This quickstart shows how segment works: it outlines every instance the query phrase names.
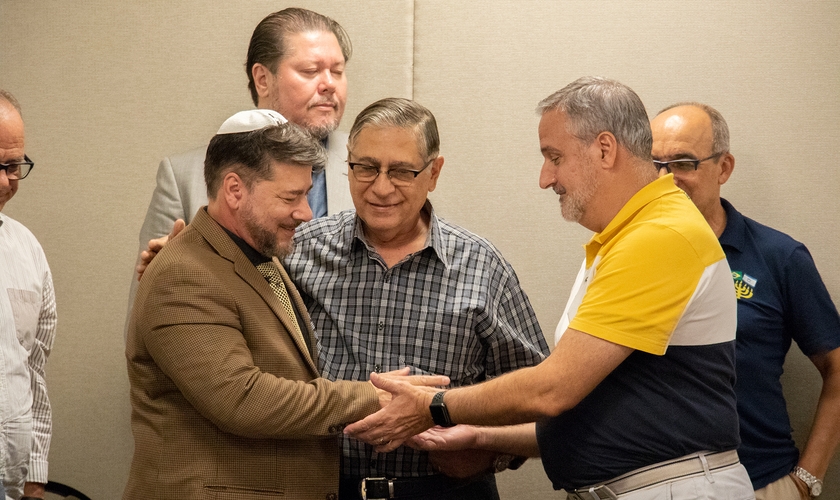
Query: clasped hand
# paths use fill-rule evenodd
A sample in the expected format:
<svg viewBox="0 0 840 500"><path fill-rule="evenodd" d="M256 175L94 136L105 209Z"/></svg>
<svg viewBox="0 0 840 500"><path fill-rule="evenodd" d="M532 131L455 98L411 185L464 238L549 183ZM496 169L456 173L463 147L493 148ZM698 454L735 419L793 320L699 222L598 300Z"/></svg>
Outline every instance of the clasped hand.
<svg viewBox="0 0 840 500"><path fill-rule="evenodd" d="M407 377L395 377L388 374L371 373L370 382L378 389L390 393L390 401L379 411L345 428L344 433L373 445L377 452L390 452L398 447L411 437L434 426L429 409L432 398L440 389L435 387L443 384L415 384Z"/></svg>

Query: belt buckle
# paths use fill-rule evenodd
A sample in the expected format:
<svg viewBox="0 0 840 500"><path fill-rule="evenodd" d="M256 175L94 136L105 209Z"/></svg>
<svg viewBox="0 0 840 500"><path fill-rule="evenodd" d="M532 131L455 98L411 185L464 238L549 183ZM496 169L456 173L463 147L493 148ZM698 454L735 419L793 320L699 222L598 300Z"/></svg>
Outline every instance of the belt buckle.
<svg viewBox="0 0 840 500"><path fill-rule="evenodd" d="M377 478L363 478L360 485L361 496L363 500L371 500L390 499L394 498L394 486L393 481L383 477Z"/></svg>
<svg viewBox="0 0 840 500"><path fill-rule="evenodd" d="M585 488L581 488L574 490L573 494L580 500L599 500L610 499L614 500L618 498L616 494L605 484L601 484L596 486ZM602 496L602 492L605 496Z"/></svg>

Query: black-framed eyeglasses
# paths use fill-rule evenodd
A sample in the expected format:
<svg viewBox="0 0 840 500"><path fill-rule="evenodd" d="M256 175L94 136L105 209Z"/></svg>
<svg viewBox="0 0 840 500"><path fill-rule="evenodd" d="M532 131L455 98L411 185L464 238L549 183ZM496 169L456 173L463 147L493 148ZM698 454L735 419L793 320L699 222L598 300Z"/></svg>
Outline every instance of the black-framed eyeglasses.
<svg viewBox="0 0 840 500"><path fill-rule="evenodd" d="M0 170L5 170L7 178L10 180L19 180L26 177L34 166L34 163L28 156L24 155L24 161L11 162L7 164L4 163L0 163Z"/></svg>
<svg viewBox="0 0 840 500"><path fill-rule="evenodd" d="M666 169L667 173L678 172L684 172L697 171L699 164L708 160L721 156L725 152L718 152L706 158L698 160L698 159L685 158L667 161L663 161L653 160L653 164L657 170Z"/></svg>
<svg viewBox="0 0 840 500"><path fill-rule="evenodd" d="M415 170L400 168L390 169L384 172L388 177L394 186L407 186L411 184L417 176L429 166L435 158L431 158L420 170ZM349 167L353 173L355 179L361 182L373 182L383 171L377 167L361 163L353 162L347 161Z"/></svg>

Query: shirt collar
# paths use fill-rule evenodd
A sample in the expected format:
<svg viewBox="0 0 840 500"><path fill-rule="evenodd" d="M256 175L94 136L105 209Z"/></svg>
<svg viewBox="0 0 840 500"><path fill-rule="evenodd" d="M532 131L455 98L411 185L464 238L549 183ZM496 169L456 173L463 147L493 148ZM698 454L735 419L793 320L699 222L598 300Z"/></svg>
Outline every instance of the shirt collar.
<svg viewBox="0 0 840 500"><path fill-rule="evenodd" d="M242 251L249 260L255 267L260 264L271 261L271 258L264 256L250 245L243 239L226 228L220 225L223 229L233 241Z"/></svg>
<svg viewBox="0 0 840 500"><path fill-rule="evenodd" d="M734 208L732 204L721 197L720 202L726 214L726 225L719 239L720 244L728 246L740 252L744 248L746 222L744 216Z"/></svg>
<svg viewBox="0 0 840 500"><path fill-rule="evenodd" d="M447 267L449 267L449 260L446 255L444 242L439 221L437 217L430 201L427 199L420 212L428 213L430 222L429 229L423 248L415 253L419 253L430 247L438 259ZM369 252L376 253L375 248L369 243L365 237L363 229L363 223L359 216L356 214L353 229L353 250L357 248L357 243L363 245Z"/></svg>
<svg viewBox="0 0 840 500"><path fill-rule="evenodd" d="M624 205L603 231L594 234L589 242L585 245L587 258L587 267L591 264L601 247L627 225L640 210L653 201L664 196L677 193L683 193L683 196L687 196L675 185L671 176L664 176L649 183L632 196L630 200Z"/></svg>

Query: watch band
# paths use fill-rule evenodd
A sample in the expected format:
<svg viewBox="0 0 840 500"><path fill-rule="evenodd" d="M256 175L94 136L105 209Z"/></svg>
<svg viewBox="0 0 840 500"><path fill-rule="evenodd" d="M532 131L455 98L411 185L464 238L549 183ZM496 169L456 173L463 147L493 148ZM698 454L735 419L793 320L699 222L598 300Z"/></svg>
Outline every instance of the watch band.
<svg viewBox="0 0 840 500"><path fill-rule="evenodd" d="M429 407L430 412L433 420L436 425L444 427L451 427L455 425L451 420L448 410L443 401L443 398L446 391L442 391L435 394Z"/></svg>
<svg viewBox="0 0 840 500"><path fill-rule="evenodd" d="M803 468L798 466L793 469L793 474L804 482L808 486L811 497L816 497L820 495L822 491L822 481L818 478Z"/></svg>

